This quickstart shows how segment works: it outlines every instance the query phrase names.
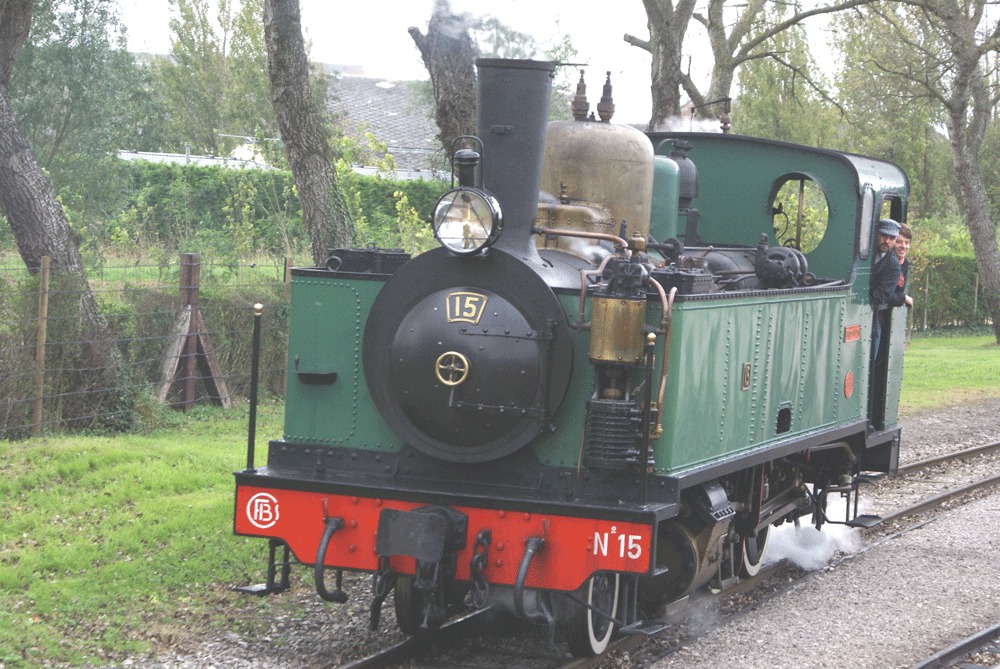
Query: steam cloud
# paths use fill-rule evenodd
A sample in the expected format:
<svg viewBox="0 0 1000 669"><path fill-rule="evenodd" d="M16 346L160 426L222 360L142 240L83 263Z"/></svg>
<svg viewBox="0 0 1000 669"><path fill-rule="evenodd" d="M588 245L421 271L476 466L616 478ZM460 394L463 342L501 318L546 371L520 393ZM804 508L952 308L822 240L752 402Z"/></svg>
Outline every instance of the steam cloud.
<svg viewBox="0 0 1000 669"><path fill-rule="evenodd" d="M862 548L863 540L860 530L842 525L824 524L822 530L818 530L804 518L801 524L787 523L770 529L766 556L768 562L786 559L803 570L814 571L826 567L837 554L853 554ZM831 519L842 520L836 512L840 510L832 498L828 512Z"/></svg>

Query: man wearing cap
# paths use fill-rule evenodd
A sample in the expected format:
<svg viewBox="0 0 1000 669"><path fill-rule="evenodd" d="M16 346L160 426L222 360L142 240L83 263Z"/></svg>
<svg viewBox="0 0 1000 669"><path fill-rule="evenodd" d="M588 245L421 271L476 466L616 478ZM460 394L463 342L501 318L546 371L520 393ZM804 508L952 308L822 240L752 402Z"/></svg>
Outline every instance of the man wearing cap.
<svg viewBox="0 0 1000 669"><path fill-rule="evenodd" d="M896 238L900 230L900 224L892 219L887 218L879 221L877 232L877 249L873 263L870 282L870 293L871 305L874 311L872 361L878 359L881 340L881 333L893 301L894 294L900 278L900 264L893 250Z"/></svg>

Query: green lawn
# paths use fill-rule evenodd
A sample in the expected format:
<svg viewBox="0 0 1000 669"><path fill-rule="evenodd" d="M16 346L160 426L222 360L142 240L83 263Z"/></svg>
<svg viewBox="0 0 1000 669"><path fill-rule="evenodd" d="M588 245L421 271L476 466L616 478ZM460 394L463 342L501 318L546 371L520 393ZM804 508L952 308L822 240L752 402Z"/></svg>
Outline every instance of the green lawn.
<svg viewBox="0 0 1000 669"><path fill-rule="evenodd" d="M0 444L0 669L10 669L56 663L99 663L157 649L179 633L188 636L210 627L236 627L267 616L244 616L238 609L284 607L283 598L258 599L232 594L229 588L263 581L266 543L232 535L233 471L245 466L246 412L199 409L186 416L175 415L172 426L150 435L107 437L86 436L50 437ZM1000 394L1000 348L984 337L914 338L906 355L903 398L904 412L931 409ZM258 463L262 462L267 438L281 433L281 406L269 405L261 408L258 430Z"/></svg>
<svg viewBox="0 0 1000 669"><path fill-rule="evenodd" d="M901 414L905 416L909 413L976 401L989 397L1000 397L1000 350L993 336L913 337L905 355L903 383L901 397Z"/></svg>
<svg viewBox="0 0 1000 669"><path fill-rule="evenodd" d="M232 624L219 615L234 598L227 588L262 580L266 544L232 536L233 471L246 465L246 413L198 410L171 429L146 436L92 437L51 437L11 443L0 442L0 642L0 668L31 667L50 662L96 662L143 650L172 626L197 628L206 624ZM262 407L259 436L280 433L279 407ZM246 597L247 607L260 602Z"/></svg>

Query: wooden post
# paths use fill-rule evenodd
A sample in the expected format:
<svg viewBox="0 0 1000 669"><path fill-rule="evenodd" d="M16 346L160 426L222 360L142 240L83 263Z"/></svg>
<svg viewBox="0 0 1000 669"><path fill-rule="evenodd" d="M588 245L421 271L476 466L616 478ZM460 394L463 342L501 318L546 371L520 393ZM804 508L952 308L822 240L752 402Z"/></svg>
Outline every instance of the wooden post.
<svg viewBox="0 0 1000 669"><path fill-rule="evenodd" d="M974 299L972 319L972 324L978 324L977 317L976 319L978 308L978 297L979 285L980 277L978 272L976 272L974 280Z"/></svg>
<svg viewBox="0 0 1000 669"><path fill-rule="evenodd" d="M198 297L200 278L200 254L186 253L181 256L180 289L183 308L191 310L192 314L198 309ZM192 318L190 324L191 326L186 334L184 350L184 375L182 408L185 412L194 405L195 395L195 380L197 349L197 340L199 333Z"/></svg>
<svg viewBox="0 0 1000 669"><path fill-rule="evenodd" d="M211 398L225 408L231 408L231 402L225 382L211 346L198 303L198 292L200 280L200 254L182 254L180 269L180 293L182 309L174 325L169 344L163 358L163 381L160 388L159 399L161 403L166 402L175 381L182 381L182 393L181 408L185 410L194 405L196 388L196 370L202 370ZM178 378L178 372L183 369L183 377Z"/></svg>
<svg viewBox="0 0 1000 669"><path fill-rule="evenodd" d="M925 276L925 281L924 298L923 302L924 306L923 313L923 330L927 330L929 296L929 285L930 267L928 267Z"/></svg>
<svg viewBox="0 0 1000 669"><path fill-rule="evenodd" d="M44 390L45 360L47 333L47 322L49 287L50 269L50 257L44 255L41 259L39 294L38 329L36 346L35 383L35 399L33 413L32 436L39 436L41 428Z"/></svg>

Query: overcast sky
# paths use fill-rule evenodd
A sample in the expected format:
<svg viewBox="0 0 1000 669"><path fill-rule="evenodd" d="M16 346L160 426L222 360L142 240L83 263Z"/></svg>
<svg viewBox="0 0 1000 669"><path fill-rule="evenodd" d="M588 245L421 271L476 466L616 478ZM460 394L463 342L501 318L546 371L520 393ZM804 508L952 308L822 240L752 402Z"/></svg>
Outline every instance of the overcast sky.
<svg viewBox="0 0 1000 669"><path fill-rule="evenodd" d="M618 122L645 122L649 119L650 99L649 86L650 74L648 53L624 43L622 36L628 32L644 38L648 36L645 13L640 0L622 0L608 9L593 9L593 4L567 0L450 0L453 11L476 15L493 14L512 28L532 35L543 45L564 33L570 34L580 62L587 63L588 96L595 105L607 70L612 72ZM415 25L424 33L433 7L433 0L370 0L358 2L335 2L331 0L300 0L304 33L311 46L310 56L313 61L345 65L361 65L368 76L392 79L426 79L427 75L415 46L406 29ZM132 51L168 52L170 47L169 20L172 14L168 0L120 0L123 20L128 29L129 47Z"/></svg>

